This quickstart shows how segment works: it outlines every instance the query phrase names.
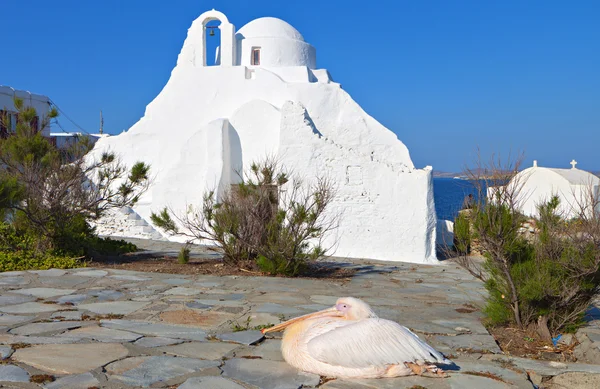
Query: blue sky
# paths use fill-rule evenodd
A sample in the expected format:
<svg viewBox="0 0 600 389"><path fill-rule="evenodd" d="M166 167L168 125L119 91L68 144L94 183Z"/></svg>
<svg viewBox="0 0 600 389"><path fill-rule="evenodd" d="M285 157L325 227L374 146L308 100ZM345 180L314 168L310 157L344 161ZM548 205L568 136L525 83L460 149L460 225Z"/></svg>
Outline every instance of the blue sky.
<svg viewBox="0 0 600 389"><path fill-rule="evenodd" d="M328 69L336 81L370 114L395 133L407 145L416 166L432 165L436 170L456 171L473 162L478 146L484 155L524 152L528 166L534 158L543 166L566 167L573 157L583 169L600 170L600 2L592 0L562 1L544 0L456 1L289 1L109 0L97 1L65 0L28 0L25 7L21 1L2 2L0 68L0 84L47 95L75 122L89 132L97 132L99 109L103 109L107 132L118 133L129 128L142 116L146 105L159 93L169 77L192 20L211 7L224 12L237 29L256 17L273 16L289 21L317 50L317 66ZM64 116L59 120L67 130L77 130Z"/></svg>

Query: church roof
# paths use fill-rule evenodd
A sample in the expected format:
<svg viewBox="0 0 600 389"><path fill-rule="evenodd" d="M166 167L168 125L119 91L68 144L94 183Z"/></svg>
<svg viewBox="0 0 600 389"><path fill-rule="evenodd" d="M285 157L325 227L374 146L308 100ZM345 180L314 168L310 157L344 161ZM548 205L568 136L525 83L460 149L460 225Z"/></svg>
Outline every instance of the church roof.
<svg viewBox="0 0 600 389"><path fill-rule="evenodd" d="M571 185L585 185L593 183L596 184L600 183L600 179L593 174L586 171L574 168L569 169L549 168L544 168L559 175L568 181Z"/></svg>
<svg viewBox="0 0 600 389"><path fill-rule="evenodd" d="M261 17L246 24L237 31L236 35L237 39L263 37L272 37L292 39L305 42L303 36L292 26L288 23L280 19L272 17Z"/></svg>

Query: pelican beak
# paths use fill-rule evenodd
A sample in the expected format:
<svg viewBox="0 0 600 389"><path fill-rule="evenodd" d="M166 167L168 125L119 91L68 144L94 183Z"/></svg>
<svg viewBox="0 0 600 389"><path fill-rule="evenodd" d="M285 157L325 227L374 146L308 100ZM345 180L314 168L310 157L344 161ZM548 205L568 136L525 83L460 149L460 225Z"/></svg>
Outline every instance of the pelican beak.
<svg viewBox="0 0 600 389"><path fill-rule="evenodd" d="M333 307L324 310L294 318L269 328L262 329L261 332L264 334L270 332L274 332L281 331L293 324L301 321L323 317L337 317L342 316L342 313L335 308L337 307Z"/></svg>

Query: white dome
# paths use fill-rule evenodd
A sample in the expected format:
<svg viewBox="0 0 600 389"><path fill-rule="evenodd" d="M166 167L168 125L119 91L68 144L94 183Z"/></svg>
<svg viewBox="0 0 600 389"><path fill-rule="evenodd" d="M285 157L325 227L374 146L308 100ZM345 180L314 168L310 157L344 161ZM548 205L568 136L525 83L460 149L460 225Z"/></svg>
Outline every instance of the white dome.
<svg viewBox="0 0 600 389"><path fill-rule="evenodd" d="M237 31L236 35L237 39L264 37L272 37L292 39L304 42L303 36L292 26L286 22L280 19L272 17L262 17L249 22Z"/></svg>

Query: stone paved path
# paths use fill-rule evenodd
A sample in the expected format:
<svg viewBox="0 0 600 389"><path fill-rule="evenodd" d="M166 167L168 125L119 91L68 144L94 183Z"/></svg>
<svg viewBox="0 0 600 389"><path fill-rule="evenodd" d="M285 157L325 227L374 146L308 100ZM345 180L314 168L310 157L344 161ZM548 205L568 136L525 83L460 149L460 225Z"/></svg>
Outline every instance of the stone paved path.
<svg viewBox="0 0 600 389"><path fill-rule="evenodd" d="M483 286L455 264L429 266L395 263L359 264L345 263L358 269L357 275L350 279L332 281L257 277L237 277L189 276L116 270L84 269L0 273L0 388L136 388L141 387L189 389L193 388L228 389L254 388L275 389L320 387L324 389L418 388L440 389L451 388L534 388L524 370L539 371L539 377L579 371L600 372L596 365L546 363L505 357L480 322L479 312L462 313L457 310L467 302L477 305L482 303ZM328 307L341 296L353 296L367 300L381 317L394 320L412 329L439 350L452 357L460 368L445 379L414 377L380 380L334 380L320 384L320 377L296 371L281 359L279 333L265 339L256 327ZM43 384L30 383L33 376L49 373L56 381ZM162 242L153 244L152 250L170 249ZM491 372L495 378L485 377Z"/></svg>

